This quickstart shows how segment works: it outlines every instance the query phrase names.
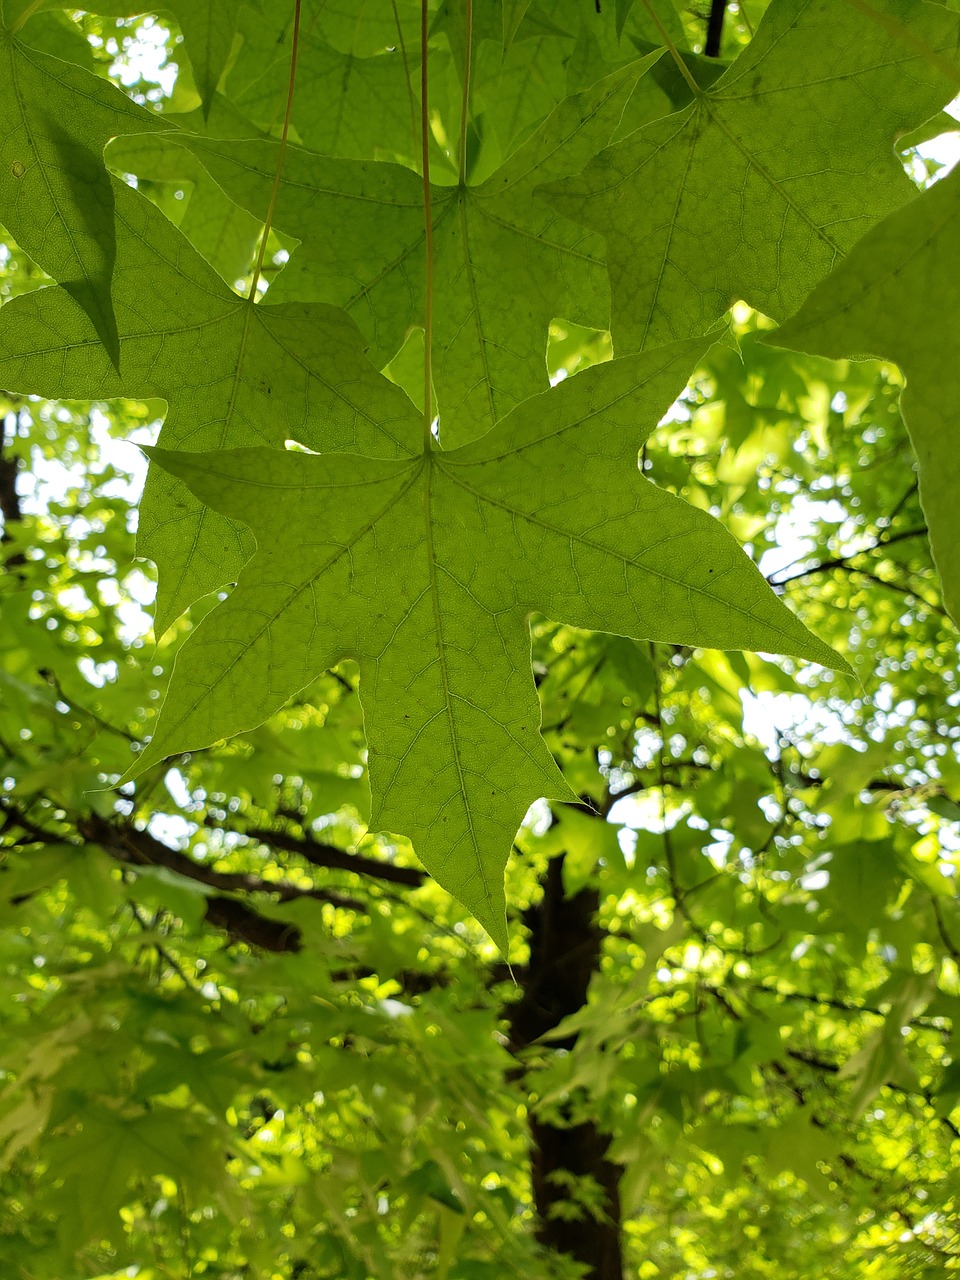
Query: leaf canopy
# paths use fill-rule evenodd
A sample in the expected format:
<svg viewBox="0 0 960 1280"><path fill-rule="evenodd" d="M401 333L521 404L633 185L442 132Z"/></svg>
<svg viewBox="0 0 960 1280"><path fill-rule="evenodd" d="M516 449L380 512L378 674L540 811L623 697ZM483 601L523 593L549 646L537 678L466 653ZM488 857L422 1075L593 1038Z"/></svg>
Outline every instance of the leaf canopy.
<svg viewBox="0 0 960 1280"><path fill-rule="evenodd" d="M955 31L957 3L647 0L184 0L137 19L137 0L93 0L101 15L43 0L1 0L18 44L109 94L111 78L146 110L157 131L91 133L82 105L55 118L112 204L102 208L65 180L35 228L0 175L37 253L86 213L111 254L114 351L75 292L76 262L53 285L11 235L0 244L0 1267L4 1280L139 1276L499 1279L507 1268L531 1280L612 1273L938 1280L956 1264L960 1071L957 648L924 534L929 523L948 594L955 596L956 179L910 200L893 155L920 186L957 150L952 116L923 114L956 83L955 50L928 41L930 23ZM781 329L739 304L724 342L664 346L673 318L642 354L622 354L636 316L621 287L612 362L604 244L536 194L667 124L682 132L624 190L610 217L640 228L678 213L685 287L670 264L657 300L699 329L743 286L801 311ZM161 561L160 624L207 590L224 589L150 637L151 566L133 564L140 455L118 443L161 431L159 396L168 408L149 483L139 542ZM864 204L886 189L895 208L813 291L836 197L856 235L885 210ZM435 332L426 336L420 129L425 121L436 225ZM924 514L893 364L821 359L774 343L894 357L919 457ZM786 190L817 224L796 227L755 164L792 160ZM860 680L701 643L758 646L853 667ZM267 212L293 69L296 76L278 227ZM505 955L417 858L483 917ZM425 388L425 353L440 333L436 386ZM677 150L692 157L689 181L672 187ZM421 104L421 17L426 17L428 90ZM59 85L24 109L49 118ZM719 123L750 129L727 148ZM296 14L302 60L290 66Z"/></svg>

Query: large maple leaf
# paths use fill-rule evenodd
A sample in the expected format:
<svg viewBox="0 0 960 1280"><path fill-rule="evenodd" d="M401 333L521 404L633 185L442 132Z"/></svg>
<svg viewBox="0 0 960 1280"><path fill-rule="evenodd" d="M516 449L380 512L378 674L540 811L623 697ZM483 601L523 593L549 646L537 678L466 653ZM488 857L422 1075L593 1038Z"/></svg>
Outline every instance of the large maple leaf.
<svg viewBox="0 0 960 1280"><path fill-rule="evenodd" d="M648 125L600 153L581 174L539 189L554 209L605 236L613 306L612 330L617 350L635 349L703 332L739 297L777 320L789 315L873 223L909 199L914 189L892 149L897 135L931 117L957 91L942 62L955 59L960 32L957 16L923 0L871 0L870 6L826 0L772 0L755 36L730 69L706 93L692 86L696 100L684 110Z"/></svg>
<svg viewBox="0 0 960 1280"><path fill-rule="evenodd" d="M373 827L407 835L432 875L471 909L501 946L505 945L503 870L513 837L530 803L539 797L573 798L539 733L540 711L530 669L529 613L536 611L575 626L692 645L769 650L835 664L837 657L790 614L721 523L641 477L637 449L678 393L705 344L700 340L597 366L522 404L482 439L448 453L432 447L413 459L394 461L254 449L201 454L152 451L153 460L184 480L202 500L254 529L258 547L232 594L200 624L180 653L156 731L136 769L256 726L325 669L348 656L358 661L368 743Z"/></svg>
<svg viewBox="0 0 960 1280"><path fill-rule="evenodd" d="M385 458L413 452L421 436L406 395L380 375L364 356L364 343L354 324L341 311L319 304L258 305L235 294L151 202L117 180L113 183L117 220L117 257L114 292L121 356L120 372L113 366L88 316L63 288L42 289L13 300L0 310L0 384L52 398L160 397L169 403L161 441L165 446L202 450L231 446L266 444L279 447L292 436L314 449L351 449ZM189 604L235 578L254 547L247 530L203 505L174 476L153 468L141 504L138 552L154 560L160 573L155 626L160 634Z"/></svg>
<svg viewBox="0 0 960 1280"><path fill-rule="evenodd" d="M556 215L533 197L533 189L548 177L576 171L611 135L639 78L661 56L659 51L608 77L588 92L563 101L536 132L500 169L479 186L433 186L431 198L435 251L434 381L444 442L455 446L483 433L516 404L545 387L547 328L554 317L605 328L610 307L601 241ZM424 220L421 178L399 165L338 160L292 147L286 150L276 209L276 224L303 242L273 287L275 297L323 300L346 309L372 343L372 358L382 365L397 352L412 326L423 324L425 295ZM277 163L277 145L272 142L226 142L181 138L232 198L262 218L269 202Z"/></svg>
<svg viewBox="0 0 960 1280"><path fill-rule="evenodd" d="M960 488L960 433L957 428L957 407L960 402L960 172L959 168L870 231L841 265L813 292L799 312L766 339L771 343L833 358L868 356L894 359L908 378L902 398L903 413L918 460L921 502L927 519L932 550L943 582L945 605L960 624L960 522L956 497Z"/></svg>
<svg viewBox="0 0 960 1280"><path fill-rule="evenodd" d="M30 22L20 34L18 17L9 2L0 11L10 27L0 30L0 219L25 253L69 292L90 317L97 334L114 361L119 357L117 327L111 293L116 251L113 186L103 160L104 145L115 135L158 131L168 127L161 118L134 103L112 84L84 69L30 46Z"/></svg>

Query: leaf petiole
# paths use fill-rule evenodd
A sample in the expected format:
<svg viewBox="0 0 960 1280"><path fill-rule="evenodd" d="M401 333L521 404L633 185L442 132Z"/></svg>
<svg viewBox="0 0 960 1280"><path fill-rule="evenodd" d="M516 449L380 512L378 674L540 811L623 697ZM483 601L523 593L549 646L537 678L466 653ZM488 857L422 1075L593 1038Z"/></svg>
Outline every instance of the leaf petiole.
<svg viewBox="0 0 960 1280"><path fill-rule="evenodd" d="M465 0L466 46L460 126L459 151L459 183L461 187L465 185L467 160L466 149L471 84L473 24L473 0Z"/></svg>
<svg viewBox="0 0 960 1280"><path fill-rule="evenodd" d="M284 158L290 126L297 68L301 12L301 0L295 0L295 7L291 49L290 69L284 117L277 157L276 169L252 278L248 300L252 304L256 301L257 287L261 276L268 238L271 228L278 196Z"/></svg>
<svg viewBox="0 0 960 1280"><path fill-rule="evenodd" d="M650 0L643 0L643 3L660 34L668 51L673 59L682 77L696 99L703 98L703 93L670 37L664 25Z"/></svg>
<svg viewBox="0 0 960 1280"><path fill-rule="evenodd" d="M421 0L421 136L425 253L424 363L423 451L426 455L432 447L432 350L434 271L433 227L431 206L429 154L428 75L428 51L427 47L429 19L428 0Z"/></svg>

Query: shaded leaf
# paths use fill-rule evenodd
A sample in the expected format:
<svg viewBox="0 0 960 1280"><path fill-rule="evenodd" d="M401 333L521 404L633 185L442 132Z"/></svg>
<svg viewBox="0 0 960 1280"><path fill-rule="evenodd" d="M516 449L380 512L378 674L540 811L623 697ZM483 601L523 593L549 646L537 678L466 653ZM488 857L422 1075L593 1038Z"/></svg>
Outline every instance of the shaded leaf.
<svg viewBox="0 0 960 1280"><path fill-rule="evenodd" d="M103 161L103 148L111 136L166 129L165 121L132 102L109 82L79 67L30 46L28 25L23 37L10 30L0 32L0 219L25 252L70 293L87 313L112 362L119 360L118 331L111 291L116 251L113 186Z"/></svg>

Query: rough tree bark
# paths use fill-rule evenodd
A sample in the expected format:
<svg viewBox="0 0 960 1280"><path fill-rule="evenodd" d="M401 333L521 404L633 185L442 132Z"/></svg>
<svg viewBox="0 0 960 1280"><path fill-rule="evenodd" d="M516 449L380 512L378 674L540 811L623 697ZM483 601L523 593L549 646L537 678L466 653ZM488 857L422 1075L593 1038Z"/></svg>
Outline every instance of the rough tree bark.
<svg viewBox="0 0 960 1280"><path fill-rule="evenodd" d="M536 1237L547 1249L566 1254L587 1267L587 1280L623 1280L619 1186L622 1169L607 1158L608 1139L591 1120L574 1124L552 1123L531 1113L530 1122L532 1184L538 1221ZM598 969L603 932L597 923L598 891L587 887L567 898L563 893L563 855L551 859L541 880L543 898L524 914L530 933L530 963L522 976L523 996L509 1010L511 1048L517 1054L585 1005L590 979ZM584 1211L573 1221L559 1208L569 1197L568 1179L591 1177L602 1191L601 1213L596 1219ZM572 1048L576 1037L550 1042L555 1049Z"/></svg>

